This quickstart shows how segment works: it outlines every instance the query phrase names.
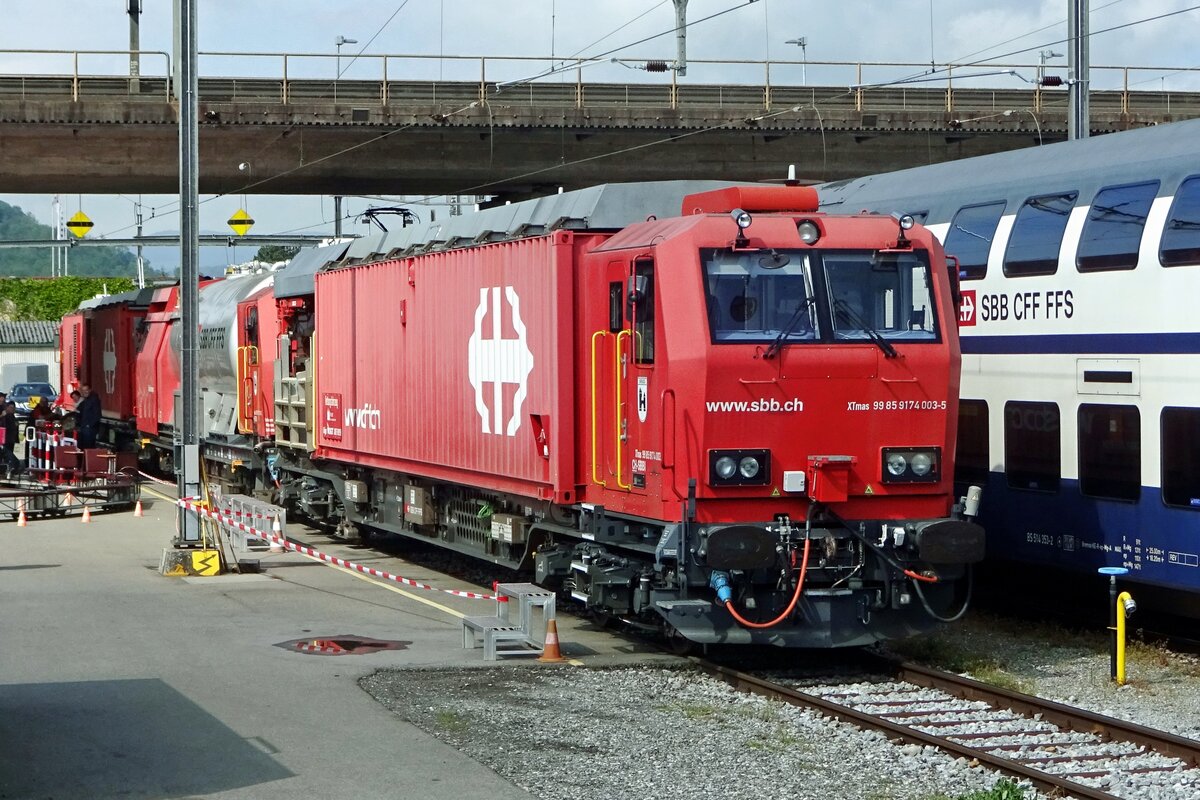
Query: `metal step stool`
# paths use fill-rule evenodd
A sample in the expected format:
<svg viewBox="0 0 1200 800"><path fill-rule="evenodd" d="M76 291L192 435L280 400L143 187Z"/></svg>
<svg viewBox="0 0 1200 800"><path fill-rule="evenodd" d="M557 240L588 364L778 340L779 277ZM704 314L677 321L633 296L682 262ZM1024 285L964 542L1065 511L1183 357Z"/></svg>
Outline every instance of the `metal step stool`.
<svg viewBox="0 0 1200 800"><path fill-rule="evenodd" d="M533 643L525 630L509 621L496 616L481 616L462 618L463 644L464 649L474 649L482 638L484 649L484 661L494 661L501 655L541 655L542 647ZM506 647L498 650L497 644L517 644L518 648Z"/></svg>
<svg viewBox="0 0 1200 800"><path fill-rule="evenodd" d="M482 638L484 649L484 660L492 661L503 655L541 655L544 648L544 633L547 621L555 617L555 593L530 583L498 584L496 588L496 616L463 617L462 621L463 637L463 648L474 649ZM541 632L534 631L532 623L532 610L535 606L542 610ZM511 607L517 605L517 619L513 620ZM499 648L499 644L514 644L518 646Z"/></svg>
<svg viewBox="0 0 1200 800"><path fill-rule="evenodd" d="M556 617L555 592L530 583L497 584L497 616L503 620L511 620L511 606L515 603L518 607L518 623L528 636L531 643L543 643L547 622ZM542 609L542 624L539 631L532 627L532 610L535 606Z"/></svg>

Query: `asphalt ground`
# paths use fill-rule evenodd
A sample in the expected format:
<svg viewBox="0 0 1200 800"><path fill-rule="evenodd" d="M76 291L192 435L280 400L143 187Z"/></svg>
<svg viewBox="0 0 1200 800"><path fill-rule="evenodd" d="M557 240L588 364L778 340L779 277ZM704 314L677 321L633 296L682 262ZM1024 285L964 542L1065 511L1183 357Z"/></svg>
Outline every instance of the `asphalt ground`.
<svg viewBox="0 0 1200 800"><path fill-rule="evenodd" d="M416 797L451 800L527 798L526 792L389 712L358 687L358 679L381 668L503 667L503 662L483 663L481 649L462 649L460 615L493 614L494 604L385 583L292 553L258 555L265 573L214 577L164 577L158 572L163 549L170 546L175 524L174 501L152 489L144 494L145 517L126 512L98 513L85 525L79 516L30 520L27 527L0 520L0 798L373 798ZM655 660L649 649L560 614L559 630L568 664L541 667L551 669ZM327 553L440 587L488 592L375 551L340 544L294 525L286 533ZM276 645L300 640L336 638L349 635L401 642L400 649L337 656L309 654Z"/></svg>

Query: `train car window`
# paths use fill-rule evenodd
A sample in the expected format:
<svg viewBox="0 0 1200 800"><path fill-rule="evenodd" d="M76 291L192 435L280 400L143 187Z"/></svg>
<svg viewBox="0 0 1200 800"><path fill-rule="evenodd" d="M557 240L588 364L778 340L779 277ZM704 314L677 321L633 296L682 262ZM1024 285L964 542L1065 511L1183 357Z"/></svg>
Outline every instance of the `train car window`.
<svg viewBox="0 0 1200 800"><path fill-rule="evenodd" d="M1068 219L1079 194L1073 191L1038 196L1027 199L1018 212L1008 241L1004 259L1004 272L1006 276L1021 276L1054 274L1057 270L1060 249Z"/></svg>
<svg viewBox="0 0 1200 800"><path fill-rule="evenodd" d="M1008 485L1013 488L1039 491L1058 492L1061 476L1061 433L1059 408L1056 403L1017 401L1010 401L1005 404L1005 467Z"/></svg>
<svg viewBox="0 0 1200 800"><path fill-rule="evenodd" d="M634 289L628 294L632 309L631 318L633 322L635 346L634 351L635 364L653 364L655 349L655 310L654 265L652 261L638 261L634 263L633 280Z"/></svg>
<svg viewBox="0 0 1200 800"><path fill-rule="evenodd" d="M1141 183L1102 188L1094 198L1080 238L1076 267L1082 272L1132 269L1136 267L1141 240L1148 213L1159 188L1158 180Z"/></svg>
<svg viewBox="0 0 1200 800"><path fill-rule="evenodd" d="M961 400L959 408L959 419L955 458L955 482L960 483L986 485L990 470L989 445L989 415L987 402L983 400Z"/></svg>
<svg viewBox="0 0 1200 800"><path fill-rule="evenodd" d="M1123 406L1092 404L1082 404L1078 412L1078 433L1080 490L1085 496L1130 501L1138 501L1141 490L1140 414L1136 406Z"/></svg>
<svg viewBox="0 0 1200 800"><path fill-rule="evenodd" d="M1200 264L1200 176L1191 176L1183 181L1176 194L1167 218L1162 238L1160 253L1160 264L1168 267Z"/></svg>
<svg viewBox="0 0 1200 800"><path fill-rule="evenodd" d="M964 280L977 280L985 277L991 244L1005 206L1003 201L963 207L954 216L944 242L944 249L947 254L957 257L959 264L960 278Z"/></svg>
<svg viewBox="0 0 1200 800"><path fill-rule="evenodd" d="M832 309L834 336L836 340L867 340L880 336L891 341L938 341L939 334L933 300L929 267L924 257L916 253L883 253L844 251L823 252L822 261Z"/></svg>
<svg viewBox="0 0 1200 800"><path fill-rule="evenodd" d="M1162 498L1165 505L1200 510L1200 408L1168 407L1163 409L1161 417Z"/></svg>
<svg viewBox="0 0 1200 800"><path fill-rule="evenodd" d="M704 273L710 334L714 343L738 342L772 343L777 340L791 342L818 341L821 329L814 313L811 266L815 251L775 250L768 257L758 253L715 250L702 250L701 257Z"/></svg>

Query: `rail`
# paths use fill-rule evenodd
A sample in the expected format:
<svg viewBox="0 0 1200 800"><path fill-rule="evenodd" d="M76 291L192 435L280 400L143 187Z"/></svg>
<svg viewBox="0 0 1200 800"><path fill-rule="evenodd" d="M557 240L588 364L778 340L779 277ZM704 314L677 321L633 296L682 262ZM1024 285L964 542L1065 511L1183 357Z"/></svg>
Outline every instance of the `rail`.
<svg viewBox="0 0 1200 800"><path fill-rule="evenodd" d="M500 101L558 108L719 106L769 113L797 106L843 106L858 112L915 111L954 113L964 106L976 110L992 94L994 109L1040 112L1066 106L1066 89L1041 87L1037 80L1042 74L1066 75L1062 65L1013 63L972 66L907 62L752 60L689 60L687 80L653 60L613 59L575 61L540 57L397 54L352 55L219 51L201 53L201 102L278 104L349 103L386 107L417 104L468 106ZM147 71L143 62L136 75L123 74L134 51L100 50L67 51L0 49L0 98L150 101L170 100L172 64L169 54L159 51L135 51L162 72ZM1200 107L1200 67L1172 67L1092 65L1092 97L1101 103L1097 111L1171 113Z"/></svg>
<svg viewBox="0 0 1200 800"><path fill-rule="evenodd" d="M907 743L932 746L950 754L972 760L1003 773L1028 781L1043 791L1090 800L1116 800L1112 794L1010 758L945 737L932 734L883 716L861 711L844 704L753 675L700 659L692 659L700 669L741 691L768 697L793 705L807 707L866 730L878 730ZM959 676L910 664L893 665L897 680L937 689L964 699L978 700L998 709L1007 709L1024 716L1040 718L1059 727L1152 748L1156 752L1178 759L1193 767L1200 763L1200 742L1030 696L1009 692ZM907 714L899 713L892 716L903 718Z"/></svg>

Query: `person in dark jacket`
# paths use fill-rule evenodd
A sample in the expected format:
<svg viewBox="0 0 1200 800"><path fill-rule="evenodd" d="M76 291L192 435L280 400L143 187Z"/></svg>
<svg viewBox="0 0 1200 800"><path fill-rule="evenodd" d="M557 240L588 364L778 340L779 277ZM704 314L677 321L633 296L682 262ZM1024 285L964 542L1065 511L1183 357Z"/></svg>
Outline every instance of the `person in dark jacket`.
<svg viewBox="0 0 1200 800"><path fill-rule="evenodd" d="M76 406L78 431L78 443L81 448L91 448L96 446L96 439L101 418L101 406L99 397L93 393L89 384L81 384L79 388L81 398Z"/></svg>
<svg viewBox="0 0 1200 800"><path fill-rule="evenodd" d="M13 450L19 439L19 425L15 412L15 403L10 401L4 403L0 410L0 427L4 432L3 443L0 447L0 460L7 472L8 477L12 478L20 471L21 465Z"/></svg>

